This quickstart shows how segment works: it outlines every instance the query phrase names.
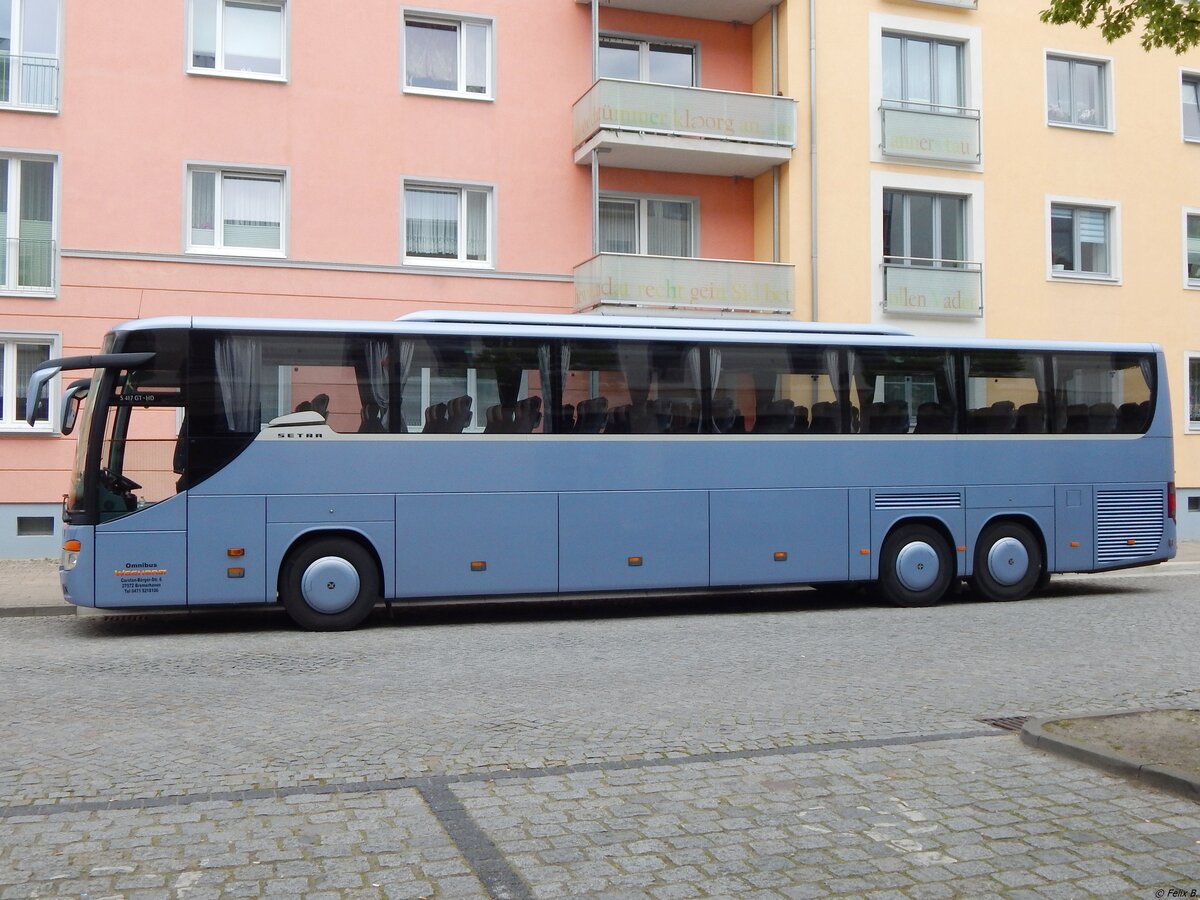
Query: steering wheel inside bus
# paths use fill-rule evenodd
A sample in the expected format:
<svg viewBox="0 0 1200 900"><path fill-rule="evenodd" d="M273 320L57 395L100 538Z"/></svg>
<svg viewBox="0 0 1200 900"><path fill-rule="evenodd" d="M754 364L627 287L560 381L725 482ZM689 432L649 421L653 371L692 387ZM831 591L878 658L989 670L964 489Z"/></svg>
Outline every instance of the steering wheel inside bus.
<svg viewBox="0 0 1200 900"><path fill-rule="evenodd" d="M141 489L142 485L120 474L113 473L107 469L101 469L99 474L102 482L108 489L115 493L120 494L128 493L136 490Z"/></svg>

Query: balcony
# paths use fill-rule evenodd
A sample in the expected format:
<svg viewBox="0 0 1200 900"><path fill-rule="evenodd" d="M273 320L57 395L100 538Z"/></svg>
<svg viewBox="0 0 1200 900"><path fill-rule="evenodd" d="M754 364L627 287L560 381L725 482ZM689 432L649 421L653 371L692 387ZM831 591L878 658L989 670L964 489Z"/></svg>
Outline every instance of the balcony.
<svg viewBox="0 0 1200 900"><path fill-rule="evenodd" d="M968 9L977 9L978 5L978 0L916 0L916 2L932 5L944 6Z"/></svg>
<svg viewBox="0 0 1200 900"><path fill-rule="evenodd" d="M593 150L600 150L600 165L622 168L710 175L753 177L789 160L795 143L796 125L795 102L790 98L612 79L599 79L573 107L573 136L576 163L588 163Z"/></svg>
<svg viewBox="0 0 1200 900"><path fill-rule="evenodd" d="M980 113L977 109L903 101L884 100L880 108L881 119L882 151L885 156L972 165L980 163Z"/></svg>
<svg viewBox="0 0 1200 900"><path fill-rule="evenodd" d="M791 264L605 253L601 253L577 266L574 272L576 311L630 313L638 310L690 312L709 315L754 313L759 314L791 315L794 309L794 272Z"/></svg>
<svg viewBox="0 0 1200 900"><path fill-rule="evenodd" d="M0 293L19 293L44 294L52 292L55 286L56 264L56 247L54 241L10 238L3 242L4 252L0 257Z"/></svg>
<svg viewBox="0 0 1200 900"><path fill-rule="evenodd" d="M57 111L59 103L59 60L55 58L22 56L0 52L0 105L35 110Z"/></svg>
<svg viewBox="0 0 1200 900"><path fill-rule="evenodd" d="M752 24L768 13L773 6L777 6L782 0L597 0L602 8L607 7L685 17ZM580 4L591 5L592 0L576 0Z"/></svg>
<svg viewBox="0 0 1200 900"><path fill-rule="evenodd" d="M963 261L889 257L884 264L884 295L882 307L888 314L960 318L980 318L983 314L982 287L982 267L980 263Z"/></svg>

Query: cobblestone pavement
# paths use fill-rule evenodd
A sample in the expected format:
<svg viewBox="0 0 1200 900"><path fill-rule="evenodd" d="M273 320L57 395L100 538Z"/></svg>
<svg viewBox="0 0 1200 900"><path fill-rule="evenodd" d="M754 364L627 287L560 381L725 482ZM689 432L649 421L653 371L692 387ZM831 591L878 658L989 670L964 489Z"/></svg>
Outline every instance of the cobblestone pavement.
<svg viewBox="0 0 1200 900"><path fill-rule="evenodd" d="M0 898L42 896L105 898L254 896L365 897L757 896L1010 897L1156 896L1158 890L1200 891L1200 806L1029 748L979 719L1200 704L1195 565L1182 570L1058 581L1044 597L1017 604L954 603L929 610L899 610L858 602L814 604L812 592L718 601L687 599L408 610L351 634L304 635L274 615L13 618L0 624Z"/></svg>

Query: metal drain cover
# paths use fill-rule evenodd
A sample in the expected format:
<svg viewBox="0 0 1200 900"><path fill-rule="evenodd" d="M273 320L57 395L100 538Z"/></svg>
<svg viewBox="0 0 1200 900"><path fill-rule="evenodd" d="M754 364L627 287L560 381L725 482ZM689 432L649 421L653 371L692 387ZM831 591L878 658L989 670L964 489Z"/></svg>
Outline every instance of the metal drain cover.
<svg viewBox="0 0 1200 900"><path fill-rule="evenodd" d="M1000 729L1016 732L1020 732L1025 724L1029 721L1030 716L1011 716L1007 717L983 718L976 720L982 723Z"/></svg>

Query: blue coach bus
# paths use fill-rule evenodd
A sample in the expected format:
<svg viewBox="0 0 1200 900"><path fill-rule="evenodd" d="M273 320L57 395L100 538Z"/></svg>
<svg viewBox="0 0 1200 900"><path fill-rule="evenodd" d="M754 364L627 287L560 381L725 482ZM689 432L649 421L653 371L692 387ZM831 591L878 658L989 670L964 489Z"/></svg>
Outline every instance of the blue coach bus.
<svg viewBox="0 0 1200 900"><path fill-rule="evenodd" d="M351 629L381 601L872 582L896 606L932 606L962 579L984 600L1022 599L1056 572L1087 572L1163 562L1175 554L1172 428L1163 355L1157 345L938 340L865 327L724 320L427 313L385 323L160 317L114 327L98 355L49 361L33 374L32 399L59 370L95 370L68 388L63 429L78 431L77 455L65 509L62 581L68 601L111 610L279 603L305 629Z"/></svg>

